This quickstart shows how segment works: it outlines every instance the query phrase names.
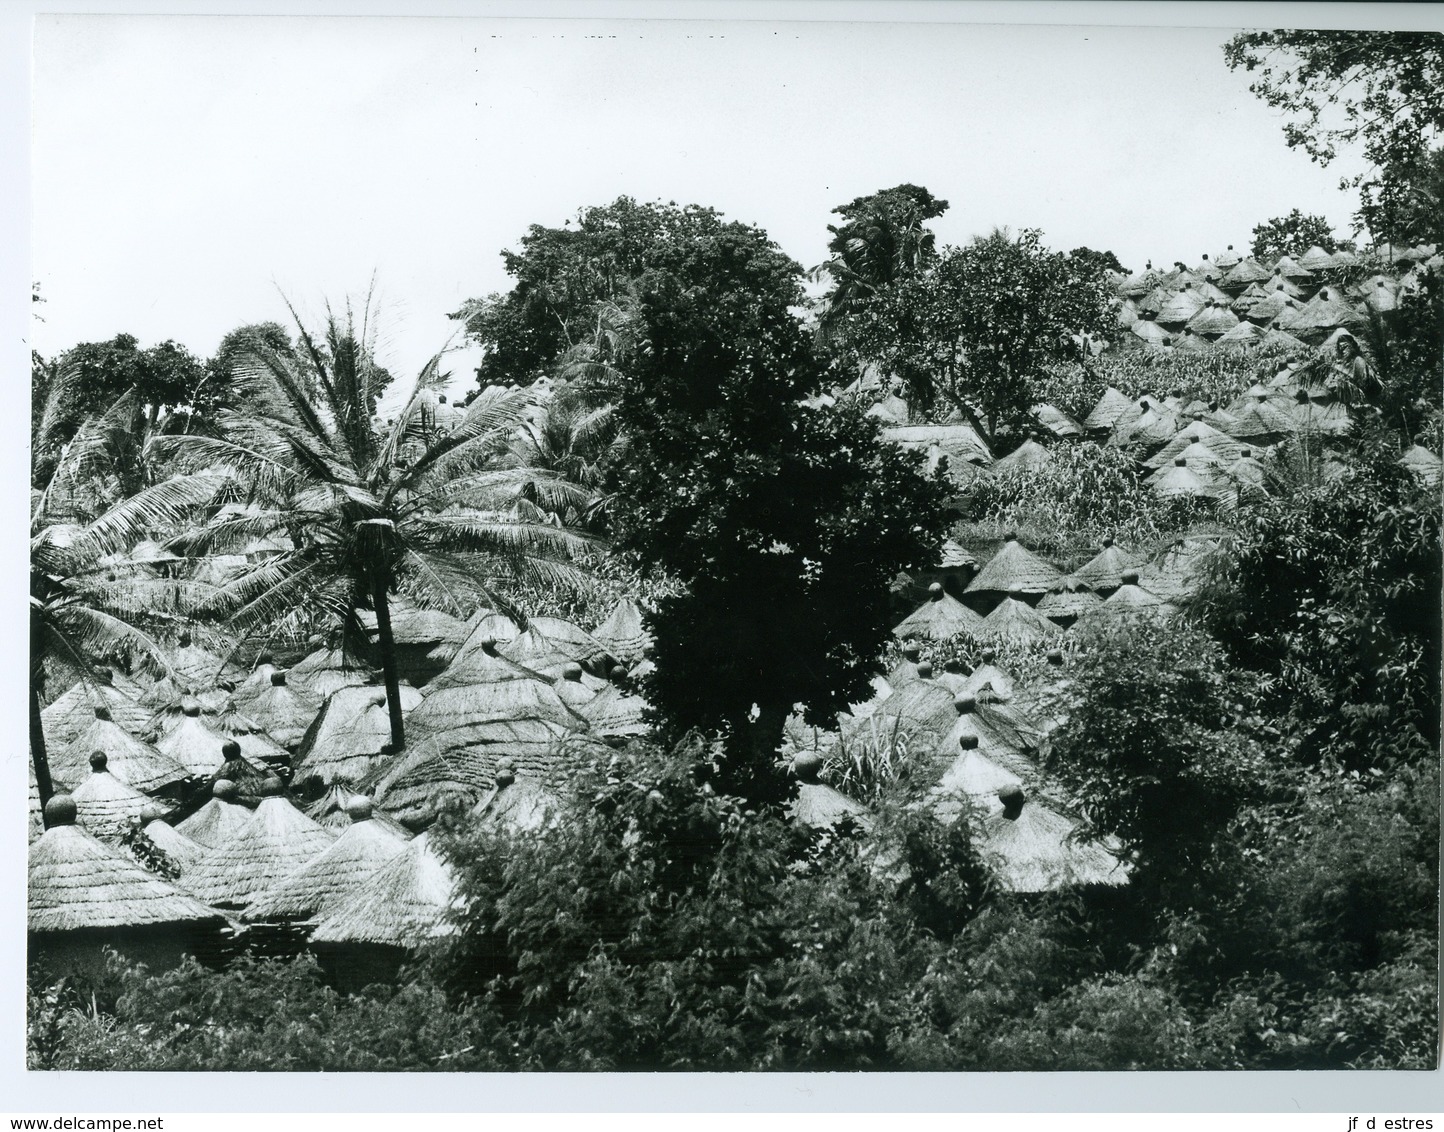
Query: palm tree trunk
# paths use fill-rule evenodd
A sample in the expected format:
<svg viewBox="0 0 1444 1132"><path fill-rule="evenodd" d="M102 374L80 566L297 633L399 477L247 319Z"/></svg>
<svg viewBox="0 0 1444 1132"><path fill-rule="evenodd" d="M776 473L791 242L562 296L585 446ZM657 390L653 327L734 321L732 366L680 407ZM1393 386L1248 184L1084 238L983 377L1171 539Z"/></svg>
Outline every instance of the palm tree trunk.
<svg viewBox="0 0 1444 1132"><path fill-rule="evenodd" d="M30 745L42 811L55 792L50 772L42 721L38 687L32 675L29 692L29 711Z"/></svg>
<svg viewBox="0 0 1444 1132"><path fill-rule="evenodd" d="M405 741L395 643L392 630L387 593L387 586L384 576L377 575L373 583L373 604L377 619L378 643L385 683L391 732L391 745L397 751L404 749Z"/></svg>

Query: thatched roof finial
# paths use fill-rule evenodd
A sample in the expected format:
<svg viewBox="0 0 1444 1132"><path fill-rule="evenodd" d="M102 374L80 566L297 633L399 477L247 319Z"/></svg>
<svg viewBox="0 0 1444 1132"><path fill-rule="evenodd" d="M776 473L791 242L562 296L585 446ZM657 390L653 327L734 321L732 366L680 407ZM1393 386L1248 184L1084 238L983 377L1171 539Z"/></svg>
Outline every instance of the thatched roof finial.
<svg viewBox="0 0 1444 1132"><path fill-rule="evenodd" d="M372 799L364 795L358 795L350 800L345 807L352 824L371 819L373 812L373 804Z"/></svg>
<svg viewBox="0 0 1444 1132"><path fill-rule="evenodd" d="M944 591L942 585L937 582L933 582L928 586L929 599L932 601L941 601Z"/></svg>
<svg viewBox="0 0 1444 1132"><path fill-rule="evenodd" d="M969 732L959 736L958 743L961 750L969 750L977 748L979 744L979 738L977 734Z"/></svg>
<svg viewBox="0 0 1444 1132"><path fill-rule="evenodd" d="M238 792L235 783L228 779L222 778L216 780L213 785L212 792L213 796L224 801L234 801Z"/></svg>
<svg viewBox="0 0 1444 1132"><path fill-rule="evenodd" d="M999 789L997 795L1003 806L1002 816L1008 820L1016 820L1021 813L1026 800L1026 794L1020 786L1011 783Z"/></svg>
<svg viewBox="0 0 1444 1132"><path fill-rule="evenodd" d="M262 798L279 797L283 792L284 786L280 778L274 775L270 775L263 779L257 786L257 792Z"/></svg>
<svg viewBox="0 0 1444 1132"><path fill-rule="evenodd" d="M1061 650L1056 649L1049 649L1046 654L1046 658L1049 664L1056 666L1061 666L1063 662L1063 655Z"/></svg>
<svg viewBox="0 0 1444 1132"><path fill-rule="evenodd" d="M918 677L922 679L930 679L933 674L933 666L929 661L923 660L916 663L916 669Z"/></svg>
<svg viewBox="0 0 1444 1132"><path fill-rule="evenodd" d="M270 674L270 682L273 687L282 687L286 686L287 680L287 673L283 670L279 670Z"/></svg>
<svg viewBox="0 0 1444 1132"><path fill-rule="evenodd" d="M77 806L70 794L59 793L52 796L44 807L44 817L46 828L52 828L59 825L70 825L75 823L77 816Z"/></svg>
<svg viewBox="0 0 1444 1132"><path fill-rule="evenodd" d="M567 663L563 668L562 675L565 680L572 682L580 682L582 675L582 666L574 661L573 661Z"/></svg>
<svg viewBox="0 0 1444 1132"><path fill-rule="evenodd" d="M514 760L507 755L498 760L495 775L496 786L500 789L512 785L516 780Z"/></svg>
<svg viewBox="0 0 1444 1132"><path fill-rule="evenodd" d="M188 697L182 701L182 712L188 717L194 718L200 716L200 704L194 699Z"/></svg>
<svg viewBox="0 0 1444 1132"><path fill-rule="evenodd" d="M1140 575L1138 571L1134 570L1129 570L1122 573L1122 580L1125 585L1136 585L1139 583Z"/></svg>
<svg viewBox="0 0 1444 1132"><path fill-rule="evenodd" d="M94 709L94 715L97 720L108 721L112 718L110 709L108 705L97 705Z"/></svg>
<svg viewBox="0 0 1444 1132"><path fill-rule="evenodd" d="M996 652L993 648L989 647L983 649L981 654L982 660L985 664L992 664L996 656Z"/></svg>
<svg viewBox="0 0 1444 1132"><path fill-rule="evenodd" d="M193 640L189 631L182 631L179 636L178 641L179 646L183 648L190 647Z"/></svg>
<svg viewBox="0 0 1444 1132"><path fill-rule="evenodd" d="M903 646L902 655L911 662L916 663L921 654L921 647L916 641L909 641Z"/></svg>
<svg viewBox="0 0 1444 1132"><path fill-rule="evenodd" d="M89 762L93 772L99 773L105 771L108 763L108 758L105 752L97 750L93 752L89 757Z"/></svg>
<svg viewBox="0 0 1444 1132"><path fill-rule="evenodd" d="M626 678L627 670L623 665L614 665L610 671L611 679L615 682L620 682Z"/></svg>
<svg viewBox="0 0 1444 1132"><path fill-rule="evenodd" d="M955 698L954 702L954 706L959 715L970 714L976 710L977 703L976 696L965 694Z"/></svg>

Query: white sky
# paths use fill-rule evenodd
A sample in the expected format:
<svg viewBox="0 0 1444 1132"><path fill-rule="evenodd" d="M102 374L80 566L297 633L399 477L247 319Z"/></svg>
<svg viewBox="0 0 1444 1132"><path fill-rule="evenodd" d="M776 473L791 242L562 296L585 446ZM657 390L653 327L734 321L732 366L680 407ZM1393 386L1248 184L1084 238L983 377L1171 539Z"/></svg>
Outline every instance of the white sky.
<svg viewBox="0 0 1444 1132"><path fill-rule="evenodd" d="M1049 246L1112 248L1129 268L1246 246L1253 224L1299 206L1347 232L1353 200L1337 188L1348 161L1323 170L1283 144L1280 121L1222 61L1227 30L909 24L59 15L36 17L34 47L32 186L34 274L46 299L34 337L42 355L125 331L147 344L173 337L204 357L232 327L286 316L281 290L315 321L324 303L363 293L374 271L381 300L381 358L400 377L410 377L456 328L445 316L467 298L507 287L499 256L533 221L551 226L618 195L709 204L764 229L805 267L822 260L833 206L905 180L924 185L953 206L935 226L943 242L960 242L995 225L1040 227Z"/></svg>

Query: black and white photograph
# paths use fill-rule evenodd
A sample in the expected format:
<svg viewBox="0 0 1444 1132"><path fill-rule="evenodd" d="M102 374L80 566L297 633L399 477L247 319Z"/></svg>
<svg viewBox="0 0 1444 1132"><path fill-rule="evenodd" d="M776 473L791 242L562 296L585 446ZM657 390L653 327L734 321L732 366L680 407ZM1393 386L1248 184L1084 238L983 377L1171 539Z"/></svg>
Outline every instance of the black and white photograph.
<svg viewBox="0 0 1444 1132"><path fill-rule="evenodd" d="M28 755L15 742L3 765L25 840L25 1075L64 1073L929 1074L1438 1070L1444 247L1444 20L1431 5L1395 5L1385 27L1362 6L1257 6L1276 23L1176 23L1068 22L1065 4L1010 23L939 3L939 18L849 20L779 3L774 18L696 18L684 4L652 19L472 15L35 13L30 29Z"/></svg>

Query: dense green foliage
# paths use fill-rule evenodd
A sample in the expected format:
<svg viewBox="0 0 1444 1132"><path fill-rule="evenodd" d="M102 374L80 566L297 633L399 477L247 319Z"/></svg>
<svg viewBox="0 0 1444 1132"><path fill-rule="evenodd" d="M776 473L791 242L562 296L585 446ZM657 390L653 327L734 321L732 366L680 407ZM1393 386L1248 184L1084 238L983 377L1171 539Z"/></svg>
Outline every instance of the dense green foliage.
<svg viewBox="0 0 1444 1132"><path fill-rule="evenodd" d="M927 272L906 278L874 295L851 332L857 352L902 381L921 410L943 416L957 411L989 441L1005 426L1018 425L1034 402L1032 380L1043 364L1080 353L1073 335L1101 336L1107 324L1109 297L1103 270L1094 259L1079 260L1043 248L1039 231L1025 230L1015 237L998 230L961 248L946 248Z"/></svg>
<svg viewBox="0 0 1444 1132"><path fill-rule="evenodd" d="M1271 261L1283 256L1298 257L1316 246L1327 252L1334 252L1339 245L1326 218L1316 215L1304 215L1296 207L1287 216L1273 218L1256 225L1252 234L1251 254L1257 259Z"/></svg>
<svg viewBox="0 0 1444 1132"><path fill-rule="evenodd" d="M1436 32L1321 30L1284 30L1240 33L1224 47L1227 64L1255 76L1250 90L1292 118L1283 127L1288 146L1303 149L1315 161L1325 166L1337 156L1339 146L1357 145L1371 169L1343 182L1343 187L1361 188L1360 221L1369 225L1376 239L1384 239L1400 218L1409 193L1410 176L1444 132L1444 37Z"/></svg>

